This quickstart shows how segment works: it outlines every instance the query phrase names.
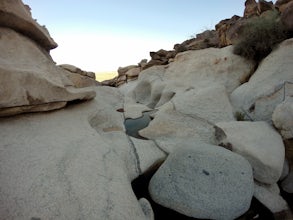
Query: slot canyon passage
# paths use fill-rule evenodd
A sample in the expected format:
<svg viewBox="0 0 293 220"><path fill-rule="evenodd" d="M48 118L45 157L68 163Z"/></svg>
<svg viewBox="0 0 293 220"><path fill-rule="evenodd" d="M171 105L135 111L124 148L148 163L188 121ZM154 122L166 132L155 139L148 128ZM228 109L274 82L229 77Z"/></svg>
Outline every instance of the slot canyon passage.
<svg viewBox="0 0 293 220"><path fill-rule="evenodd" d="M46 29L32 18L28 7L19 0L0 0L0 220L93 219L109 220L200 219L231 219L244 220L248 219L285 220L292 219L293 165L293 74L292 1L258 2L246 0L244 16L221 21L213 31L201 33L195 38L174 46L174 50L151 52L151 61L142 60L138 65L132 65L118 69L118 76L113 79L101 82L95 81L95 74L71 65L56 65L48 52L57 46ZM291 35L276 44L265 58L257 61L235 54L231 32L251 16L262 17L269 16L271 11L276 12Z"/></svg>

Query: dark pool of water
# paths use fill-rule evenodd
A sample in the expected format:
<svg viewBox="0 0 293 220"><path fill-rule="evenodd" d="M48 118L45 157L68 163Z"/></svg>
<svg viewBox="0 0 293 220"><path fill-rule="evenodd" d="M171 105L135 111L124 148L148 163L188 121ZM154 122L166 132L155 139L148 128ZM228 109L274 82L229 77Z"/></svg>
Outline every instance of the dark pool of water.
<svg viewBox="0 0 293 220"><path fill-rule="evenodd" d="M150 116L150 114L153 112L144 112L142 117L135 119L127 119L124 121L124 125L126 130L126 134L133 137L141 139L147 139L139 135L138 131L148 126L150 122L152 119Z"/></svg>

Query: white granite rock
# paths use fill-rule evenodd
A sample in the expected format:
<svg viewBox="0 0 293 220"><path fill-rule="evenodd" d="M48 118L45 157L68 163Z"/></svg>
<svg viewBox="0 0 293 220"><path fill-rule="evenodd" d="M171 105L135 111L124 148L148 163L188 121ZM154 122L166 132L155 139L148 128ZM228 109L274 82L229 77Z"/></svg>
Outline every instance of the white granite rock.
<svg viewBox="0 0 293 220"><path fill-rule="evenodd" d="M177 111L173 103L169 102L161 107L159 111L156 113L154 118L147 127L139 131L140 135L146 138L154 140L164 138L195 138L198 140L208 143L216 143L214 125L207 120L193 115L187 115Z"/></svg>
<svg viewBox="0 0 293 220"><path fill-rule="evenodd" d="M271 121L273 111L275 110L276 106L283 102L286 97L293 96L293 76L292 72L293 66L293 52L292 54L293 46L293 39L292 38L283 42L259 64L257 69L247 83L245 83L236 89L231 95L231 102L238 112L245 112L249 117L255 121Z"/></svg>
<svg viewBox="0 0 293 220"><path fill-rule="evenodd" d="M232 151L241 155L247 159L250 163L253 168L254 174L254 178L260 182L268 184L272 184L276 183L279 179L282 173L285 156L285 150L283 142L281 137L270 125L265 122L222 122L215 124L219 127L224 131L227 137L226 141L232 145Z"/></svg>
<svg viewBox="0 0 293 220"><path fill-rule="evenodd" d="M27 114L14 117L0 119L0 152L0 207L1 219L77 219L119 219L124 220L153 219L151 208L146 200L138 202L131 188L131 181L139 175L141 170L135 147L125 133L123 124L124 118L122 113L115 111L123 106L122 98L117 89L106 87L96 87L97 95L95 100L77 105L72 105L62 110L47 113ZM151 165L147 160L143 159L145 164Z"/></svg>
<svg viewBox="0 0 293 220"><path fill-rule="evenodd" d="M177 93L172 100L176 111L188 116L188 115L193 116L207 120L212 123L216 124L215 123L223 121L234 121L233 110L231 105L225 88L223 85L215 84L211 84L211 85L198 91L196 88L191 88L183 92Z"/></svg>

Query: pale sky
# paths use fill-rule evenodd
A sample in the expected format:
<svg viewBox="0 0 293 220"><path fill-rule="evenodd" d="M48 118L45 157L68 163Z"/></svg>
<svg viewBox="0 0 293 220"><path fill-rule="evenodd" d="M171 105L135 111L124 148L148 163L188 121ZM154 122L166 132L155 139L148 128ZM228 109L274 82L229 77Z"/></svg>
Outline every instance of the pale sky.
<svg viewBox="0 0 293 220"><path fill-rule="evenodd" d="M175 43L180 43L187 39L191 36L209 29L214 29L214 26L221 20L237 15L242 16L244 9L244 4L245 0L211 0L207 1L189 0L116 0L49 0L45 1L37 0L22 0L31 7L33 18L37 19L38 23L47 27L52 37L59 45L56 49L51 50L51 55L57 64L72 64L88 71L98 72L107 71L113 71L117 70L119 66L124 66L136 64L142 59L150 59L149 52L161 49L172 50Z"/></svg>

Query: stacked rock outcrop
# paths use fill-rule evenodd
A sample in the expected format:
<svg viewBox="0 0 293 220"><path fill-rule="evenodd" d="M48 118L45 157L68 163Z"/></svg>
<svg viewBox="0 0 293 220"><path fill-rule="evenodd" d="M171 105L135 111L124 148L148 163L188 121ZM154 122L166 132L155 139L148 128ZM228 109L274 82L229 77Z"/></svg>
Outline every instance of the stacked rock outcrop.
<svg viewBox="0 0 293 220"><path fill-rule="evenodd" d="M149 188L151 196L157 203L175 210L185 215L197 218L229 219L235 218L241 214L223 212L216 217L205 211L214 207L219 203L214 199L207 201L209 209L205 204L204 196L213 198L209 191L212 187L219 200L221 196L216 191L217 183L209 180L218 177L208 164L204 170L199 163L196 167L185 165L189 159L194 162L201 160L203 168L205 163L202 157L196 156L191 156L193 151L201 151L201 142L216 147L222 146L247 160L253 171L253 196L273 213L276 219L291 219L291 212L287 203L281 195L278 184L282 180L282 190L292 193L292 142L291 131L292 124L290 119L293 112L291 106L293 76L291 71L292 61L292 39L288 39L280 44L272 53L261 62L255 72L255 63L233 54L233 46L221 48L211 48L200 50L191 50L179 53L170 64L162 66L154 66L141 72L136 82L127 89L127 85L122 86L120 90L125 92L126 96L124 105L125 115L132 115L127 113L132 106L136 106L137 112L156 110L153 119L147 127L139 131L139 135L154 141L165 152L169 154L168 158L154 175L150 182ZM206 183L193 193L188 188L189 179L196 185L201 184L200 179ZM185 171L200 175L194 179L184 176ZM222 210L233 210L234 206L230 206ZM236 117L240 120L247 120L246 122L236 121ZM196 208L190 205L202 204ZM247 210L244 204L242 214ZM178 174L170 174L179 169ZM289 162L289 168L283 165ZM215 157L218 163L221 158ZM202 210L193 213L192 210ZM187 197L186 190L190 193ZM201 202L196 202L199 197Z"/></svg>
<svg viewBox="0 0 293 220"><path fill-rule="evenodd" d="M66 71L66 75L70 81L74 84L74 87L79 88L94 86L99 85L101 84L95 80L96 78L96 76L94 72L90 72L82 70L79 68L73 65L67 64L63 64L58 66L60 67Z"/></svg>
<svg viewBox="0 0 293 220"><path fill-rule="evenodd" d="M137 79L139 74L145 67L147 63L147 61L148 60L144 59L139 62L138 65L131 65L124 67L119 67L117 71L118 72L118 76L117 76L112 79L103 81L102 84L102 85L114 87L118 87L126 83Z"/></svg>
<svg viewBox="0 0 293 220"><path fill-rule="evenodd" d="M31 17L29 7L24 5L20 0L4 0L0 2L0 31L1 35L0 44L0 48L1 52L0 57L0 86L1 90L0 97L0 116L5 116L28 112L34 112L45 111L62 108L69 102L75 100L85 100L92 99L95 95L95 91L89 87L78 89L67 77L67 72L57 66L50 56L49 50L56 47L57 45L50 36L46 28L39 25Z"/></svg>

